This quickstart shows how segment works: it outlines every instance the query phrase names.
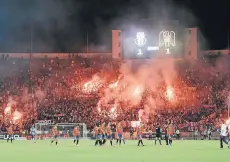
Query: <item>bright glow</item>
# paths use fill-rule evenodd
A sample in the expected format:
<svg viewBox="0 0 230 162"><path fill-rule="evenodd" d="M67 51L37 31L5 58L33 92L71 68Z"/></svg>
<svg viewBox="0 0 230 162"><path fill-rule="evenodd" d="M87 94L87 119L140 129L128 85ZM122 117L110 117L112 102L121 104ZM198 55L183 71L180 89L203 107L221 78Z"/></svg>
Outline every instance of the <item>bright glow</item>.
<svg viewBox="0 0 230 162"><path fill-rule="evenodd" d="M138 112L139 123L137 124L140 124L142 116L143 116L144 112L143 108L142 110L141 108Z"/></svg>
<svg viewBox="0 0 230 162"><path fill-rule="evenodd" d="M227 125L230 125L230 117L226 122Z"/></svg>
<svg viewBox="0 0 230 162"><path fill-rule="evenodd" d="M167 87L166 93L166 97L169 101L173 99L174 95L174 93L172 87Z"/></svg>
<svg viewBox="0 0 230 162"><path fill-rule="evenodd" d="M98 112L101 112L101 107L98 106L97 109Z"/></svg>
<svg viewBox="0 0 230 162"><path fill-rule="evenodd" d="M10 105L9 107L8 105L5 109L4 113L6 114L10 113L11 109Z"/></svg>
<svg viewBox="0 0 230 162"><path fill-rule="evenodd" d="M85 93L97 92L101 86L101 83L100 82L95 80L96 81L92 80L87 82L83 85L83 87L82 91Z"/></svg>
<svg viewBox="0 0 230 162"><path fill-rule="evenodd" d="M131 127L135 128L139 126L141 122L142 121L131 121Z"/></svg>
<svg viewBox="0 0 230 162"><path fill-rule="evenodd" d="M112 113L116 112L116 108L114 107L112 107L110 111Z"/></svg>
<svg viewBox="0 0 230 162"><path fill-rule="evenodd" d="M115 119L116 119L118 115L117 112L117 105L115 104L111 107L110 112L110 116L109 114L110 118Z"/></svg>
<svg viewBox="0 0 230 162"><path fill-rule="evenodd" d="M20 112L16 111L15 111L13 115L13 120L15 121L21 119L22 115Z"/></svg>
<svg viewBox="0 0 230 162"><path fill-rule="evenodd" d="M143 55L143 52L141 48L142 47L146 44L147 40L145 36L145 33L143 32L137 32L136 37L134 40L135 43L139 48L137 52L137 55Z"/></svg>
<svg viewBox="0 0 230 162"><path fill-rule="evenodd" d="M140 95L141 91L139 86L137 86L134 90L133 95L136 95L134 96L139 95Z"/></svg>
<svg viewBox="0 0 230 162"><path fill-rule="evenodd" d="M138 55L143 55L142 49L138 49Z"/></svg>
<svg viewBox="0 0 230 162"><path fill-rule="evenodd" d="M161 31L159 35L159 47L165 46L166 47L174 46L176 45L175 36L175 32L173 31Z"/></svg>
<svg viewBox="0 0 230 162"><path fill-rule="evenodd" d="M166 52L167 55L170 54L170 49L168 48L167 47Z"/></svg>
<svg viewBox="0 0 230 162"><path fill-rule="evenodd" d="M13 120L15 121L20 119L20 118L16 116L12 118L14 119Z"/></svg>
<svg viewBox="0 0 230 162"><path fill-rule="evenodd" d="M116 88L118 86L119 80L117 81L116 82L109 85L109 88Z"/></svg>
<svg viewBox="0 0 230 162"><path fill-rule="evenodd" d="M134 41L135 43L138 47L142 47L146 44L147 40L145 36L145 33L143 32L137 32L136 37Z"/></svg>
<svg viewBox="0 0 230 162"><path fill-rule="evenodd" d="M148 47L148 50L151 51L159 50L159 47L157 46L151 46L153 47Z"/></svg>

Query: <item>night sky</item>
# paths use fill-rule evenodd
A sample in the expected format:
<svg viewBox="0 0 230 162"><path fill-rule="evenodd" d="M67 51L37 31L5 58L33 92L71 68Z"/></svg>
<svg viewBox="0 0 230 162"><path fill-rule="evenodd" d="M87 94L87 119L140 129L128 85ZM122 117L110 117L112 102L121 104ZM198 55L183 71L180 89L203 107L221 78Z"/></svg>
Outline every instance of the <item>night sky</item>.
<svg viewBox="0 0 230 162"><path fill-rule="evenodd" d="M227 35L230 24L230 12L227 0L211 1L213 0L135 0L117 0L115 1L109 0L24 0L0 0L0 52L30 52L30 43L33 39L33 52L82 52L86 50L87 36L88 32L88 43L92 52L101 51L111 51L111 29L127 29L140 23L158 24L164 21L175 20L179 20L181 27L198 27L205 42L202 46L202 49L226 49L228 46L228 39Z"/></svg>

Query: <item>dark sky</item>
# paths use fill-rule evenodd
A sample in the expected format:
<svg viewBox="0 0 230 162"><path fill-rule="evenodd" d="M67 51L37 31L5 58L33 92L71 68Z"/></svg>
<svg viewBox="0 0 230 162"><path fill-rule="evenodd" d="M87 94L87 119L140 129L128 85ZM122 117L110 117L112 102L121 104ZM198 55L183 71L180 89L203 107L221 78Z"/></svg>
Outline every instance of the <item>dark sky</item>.
<svg viewBox="0 0 230 162"><path fill-rule="evenodd" d="M230 12L227 0L211 1L213 0L125 0L73 0L0 0L0 52L30 52L30 40L33 39L33 52L81 52L85 50L86 42L88 33L89 46L92 51L110 51L111 41L111 29L126 29L139 23L142 18L146 20L150 23L157 24L166 20L179 20L182 27L198 27L205 41L206 46L201 47L207 49L224 49L228 47L227 34L230 24Z"/></svg>

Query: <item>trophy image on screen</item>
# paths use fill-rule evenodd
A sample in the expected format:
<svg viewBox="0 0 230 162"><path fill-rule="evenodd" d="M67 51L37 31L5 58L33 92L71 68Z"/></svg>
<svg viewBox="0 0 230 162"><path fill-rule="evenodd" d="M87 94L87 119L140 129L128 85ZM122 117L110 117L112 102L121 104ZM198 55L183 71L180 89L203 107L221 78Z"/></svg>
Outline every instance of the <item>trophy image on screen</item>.
<svg viewBox="0 0 230 162"><path fill-rule="evenodd" d="M142 47L146 44L147 40L145 36L145 33L143 32L137 32L136 37L134 40L135 44L139 47L138 49L138 53L136 54L140 55L143 55Z"/></svg>
<svg viewBox="0 0 230 162"><path fill-rule="evenodd" d="M171 54L170 51L170 47L172 46L176 46L175 36L175 32L173 31L161 31L159 35L159 47L164 47L166 51L166 54Z"/></svg>

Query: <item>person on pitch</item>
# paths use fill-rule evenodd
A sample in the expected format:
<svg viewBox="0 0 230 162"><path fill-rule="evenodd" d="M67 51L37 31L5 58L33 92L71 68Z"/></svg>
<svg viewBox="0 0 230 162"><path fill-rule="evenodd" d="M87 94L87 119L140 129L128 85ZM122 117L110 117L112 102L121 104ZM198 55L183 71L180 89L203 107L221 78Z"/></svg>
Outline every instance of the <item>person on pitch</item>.
<svg viewBox="0 0 230 162"><path fill-rule="evenodd" d="M14 131L13 133L13 129L12 125L10 125L7 130L8 134L7 142L9 142L10 139L12 144L13 141L13 137L14 139L13 135Z"/></svg>
<svg viewBox="0 0 230 162"><path fill-rule="evenodd" d="M117 134L118 123L116 123L115 126L115 134L116 144L120 143L119 142L118 133Z"/></svg>
<svg viewBox="0 0 230 162"><path fill-rule="evenodd" d="M179 140L180 138L180 131L178 127L176 130L176 139Z"/></svg>
<svg viewBox="0 0 230 162"><path fill-rule="evenodd" d="M130 140L133 140L134 139L133 134L134 136L134 131L133 127L131 127L129 133L130 131Z"/></svg>
<svg viewBox="0 0 230 162"><path fill-rule="evenodd" d="M79 144L80 133L79 128L78 126L75 126L73 130L74 142L73 143L77 142L76 143L76 145L79 146L78 144Z"/></svg>
<svg viewBox="0 0 230 162"><path fill-rule="evenodd" d="M112 141L113 139L112 132L111 128L110 123L109 123L106 128L106 135L108 140L110 140L110 144L112 147Z"/></svg>
<svg viewBox="0 0 230 162"><path fill-rule="evenodd" d="M104 122L101 126L102 136L102 145L105 145L106 141L106 129L105 124Z"/></svg>
<svg viewBox="0 0 230 162"><path fill-rule="evenodd" d="M100 126L96 124L94 128L94 134L96 138L95 145L96 147L99 143L100 147L102 144L101 138L102 139L101 135L101 131Z"/></svg>
<svg viewBox="0 0 230 162"><path fill-rule="evenodd" d="M110 127L112 132L112 139L115 140L116 140L116 124L112 123L110 123Z"/></svg>
<svg viewBox="0 0 230 162"><path fill-rule="evenodd" d="M211 140L212 136L212 131L210 127L207 132L208 139Z"/></svg>
<svg viewBox="0 0 230 162"><path fill-rule="evenodd" d="M55 142L57 146L58 144L58 137L59 133L58 130L57 125L56 123L52 129L52 132L53 138L51 142L51 145L54 141Z"/></svg>
<svg viewBox="0 0 230 162"><path fill-rule="evenodd" d="M142 139L143 127L142 123L140 123L137 129L137 135L138 141L138 145L139 147L141 143L143 147L144 145Z"/></svg>
<svg viewBox="0 0 230 162"><path fill-rule="evenodd" d="M118 122L116 130L117 136L117 140L119 141L119 145L121 145L121 140L123 140L123 129L120 122L119 124Z"/></svg>
<svg viewBox="0 0 230 162"><path fill-rule="evenodd" d="M228 143L228 147L230 150L230 118L227 123L228 135L229 139Z"/></svg>
<svg viewBox="0 0 230 162"><path fill-rule="evenodd" d="M36 134L34 125L30 128L31 140L35 143L36 143L35 140L35 132Z"/></svg>
<svg viewBox="0 0 230 162"><path fill-rule="evenodd" d="M122 138L123 144L125 144L125 140L123 128L122 129Z"/></svg>
<svg viewBox="0 0 230 162"><path fill-rule="evenodd" d="M166 145L169 145L168 133L167 126L165 129L165 137Z"/></svg>
<svg viewBox="0 0 230 162"><path fill-rule="evenodd" d="M227 144L229 149L230 149L230 145L229 141L227 141L228 132L227 127L227 123L226 125L224 120L222 120L221 130L220 135L220 148L223 148L223 143Z"/></svg>
<svg viewBox="0 0 230 162"><path fill-rule="evenodd" d="M119 138L118 136L117 129L119 124L118 121L115 125L115 134L116 144L120 143L119 142Z"/></svg>
<svg viewBox="0 0 230 162"><path fill-rule="evenodd" d="M194 140L198 140L199 129L198 131L197 127L194 131Z"/></svg>
<svg viewBox="0 0 230 162"><path fill-rule="evenodd" d="M172 141L173 138L173 135L175 131L175 130L174 126L172 122L170 122L170 124L168 126L167 130L169 142L169 145L172 146L173 139Z"/></svg>
<svg viewBox="0 0 230 162"><path fill-rule="evenodd" d="M160 127L160 124L157 124L156 131L155 146L158 140L160 144L161 146L162 144L161 143L162 131Z"/></svg>
<svg viewBox="0 0 230 162"><path fill-rule="evenodd" d="M70 131L69 128L66 132L66 139L69 139L70 135Z"/></svg>

